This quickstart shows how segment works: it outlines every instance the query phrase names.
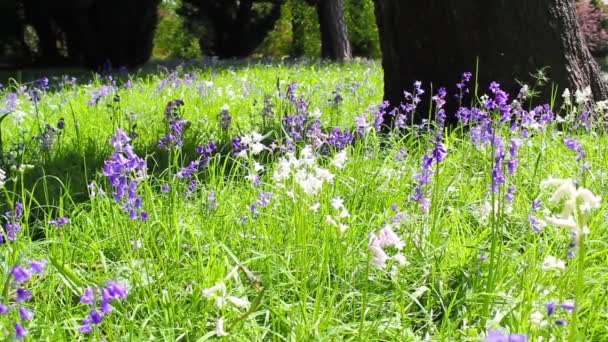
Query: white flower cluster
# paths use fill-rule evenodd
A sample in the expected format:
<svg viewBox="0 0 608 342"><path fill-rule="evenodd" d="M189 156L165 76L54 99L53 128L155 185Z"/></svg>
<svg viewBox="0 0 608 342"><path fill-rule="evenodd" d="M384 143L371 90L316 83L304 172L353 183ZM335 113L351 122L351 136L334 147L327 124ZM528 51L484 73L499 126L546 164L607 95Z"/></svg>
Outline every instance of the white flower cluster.
<svg viewBox="0 0 608 342"><path fill-rule="evenodd" d="M590 190L580 187L578 189L572 179L559 179L549 178L541 183L541 187L546 188L556 188L550 200L551 204L558 204L563 203L563 208L561 213L546 218L547 222L556 226L570 229L576 234L580 233L587 234L589 230L586 224L587 218L592 209L600 208L601 197L594 195Z"/></svg>
<svg viewBox="0 0 608 342"><path fill-rule="evenodd" d="M407 266L407 261L404 255L400 252L392 256L388 255L385 250L386 247L392 247L399 251L403 250L405 244L401 238L394 232L390 224L386 224L384 228L379 233L370 233L368 247L373 255L372 264L376 267L382 269L386 267L388 260L395 260L399 266Z"/></svg>
<svg viewBox="0 0 608 342"><path fill-rule="evenodd" d="M343 220L347 219L350 215L348 211L344 205L344 201L339 197L331 199L331 205L334 210L338 212L338 213L335 217L331 215L326 215L326 220L328 224L338 227L340 230L340 232L345 232L349 227Z"/></svg>
<svg viewBox="0 0 608 342"><path fill-rule="evenodd" d="M4 170L0 169L0 188L3 188L5 186L6 182L6 172Z"/></svg>
<svg viewBox="0 0 608 342"><path fill-rule="evenodd" d="M256 132L251 132L253 133L243 135L241 138L241 143L249 148L240 151L236 156L243 157L247 157L249 151L253 155L257 155L264 150L269 149L261 142L265 137Z"/></svg>
<svg viewBox="0 0 608 342"><path fill-rule="evenodd" d="M289 153L280 159L273 175L273 179L279 186L283 185L283 181L293 176L295 181L302 189L305 193L312 196L318 194L325 182L331 183L335 176L327 169L318 166L314 152L311 146L307 146L300 152L300 158L297 158L294 153ZM343 162L334 160L334 164L343 165Z"/></svg>

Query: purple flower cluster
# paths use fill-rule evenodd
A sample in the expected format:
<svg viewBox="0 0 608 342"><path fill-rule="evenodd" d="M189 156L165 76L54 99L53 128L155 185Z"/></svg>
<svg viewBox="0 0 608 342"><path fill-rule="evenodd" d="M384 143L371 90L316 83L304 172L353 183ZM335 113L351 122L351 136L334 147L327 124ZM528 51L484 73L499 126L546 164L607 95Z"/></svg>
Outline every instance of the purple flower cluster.
<svg viewBox="0 0 608 342"><path fill-rule="evenodd" d="M58 228L62 226L66 225L70 223L70 219L67 217L61 217L54 220L50 220L49 223L50 224L55 226Z"/></svg>
<svg viewBox="0 0 608 342"><path fill-rule="evenodd" d="M348 128L341 129L336 126L330 133L327 140L328 144L334 147L339 150L343 149L347 146L351 144L354 138L354 134L350 133Z"/></svg>
<svg viewBox="0 0 608 342"><path fill-rule="evenodd" d="M179 170L175 175L179 178L190 178L196 173L203 167L207 165L211 159L213 153L217 149L217 145L212 141L207 144L199 146L196 150L199 155L197 159L192 161L189 165Z"/></svg>
<svg viewBox="0 0 608 342"><path fill-rule="evenodd" d="M89 94L90 98L88 102L89 107L90 106L96 106L99 102L102 99L108 96L113 92L115 91L115 87L114 86L106 85L102 85L101 87L93 89Z"/></svg>
<svg viewBox="0 0 608 342"><path fill-rule="evenodd" d="M220 127L224 132L226 132L230 129L232 121L232 117L229 110L228 106L224 106L218 115L218 119Z"/></svg>
<svg viewBox="0 0 608 342"><path fill-rule="evenodd" d="M467 85L470 81L472 76L472 72L464 72L462 75L461 80L460 82L456 84L456 86L459 91L459 93L455 95L458 100L460 101L463 99L464 95L469 93L469 89Z"/></svg>
<svg viewBox="0 0 608 342"><path fill-rule="evenodd" d="M374 120L373 126L376 131L380 131L384 122L384 116L386 113L387 108L389 108L390 104L388 101L384 101L379 105L377 110L373 112Z"/></svg>
<svg viewBox="0 0 608 342"><path fill-rule="evenodd" d="M509 334L511 335L506 334L499 330L493 330L488 333L488 334L485 340L483 341L488 342L525 342L529 339L526 335L520 334Z"/></svg>
<svg viewBox="0 0 608 342"><path fill-rule="evenodd" d="M4 227L4 231L7 240L12 242L17 239L17 233L22 231L20 220L23 216L23 204L20 202L16 202L14 207L14 211L9 211L5 212L5 217L7 221ZM0 243L3 243L5 240L4 234L0 232Z"/></svg>
<svg viewBox="0 0 608 342"><path fill-rule="evenodd" d="M4 107L2 107L0 111L0 115L2 115L10 113L14 111L17 107L19 103L19 94L16 92L10 92L5 95L5 102Z"/></svg>
<svg viewBox="0 0 608 342"><path fill-rule="evenodd" d="M39 103L41 96L45 90L49 89L49 82L48 78L44 77L46 78L39 79L33 82L28 92L32 101L36 104Z"/></svg>
<svg viewBox="0 0 608 342"><path fill-rule="evenodd" d="M580 161L586 157L586 153L581 144L576 140L572 138L564 138L563 141L567 148L577 153L576 158L577 161Z"/></svg>
<svg viewBox="0 0 608 342"><path fill-rule="evenodd" d="M94 287L88 287L80 298L80 303L87 304L90 306L90 311L88 316L84 318L79 329L81 333L87 334L92 332L95 325L100 325L102 322L105 316L113 311L111 304L113 301L125 299L127 298L128 294L126 287L114 281L107 281L106 286ZM97 307L97 299L100 299L99 310Z"/></svg>
<svg viewBox="0 0 608 342"><path fill-rule="evenodd" d="M137 219L146 220L148 215L142 208L142 200L138 193L138 184L143 180L146 175L146 164L144 159L138 156L134 151L127 134L122 129L117 129L116 134L110 141L115 150L110 158L104 162L103 174L108 178L110 184L114 189L113 196L116 201L123 204L123 208L127 211L132 219Z"/></svg>
<svg viewBox="0 0 608 342"><path fill-rule="evenodd" d="M553 318L555 314L557 309L559 308L571 314L575 308L575 304L572 302L564 302L559 304L551 301L546 303L545 306L547 311L547 315L549 318ZM567 320L563 318L555 318L555 324L559 326L563 326L568 324Z"/></svg>
<svg viewBox="0 0 608 342"><path fill-rule="evenodd" d="M292 115L283 117L283 125L285 130L290 138L294 141L299 141L303 139L305 130L305 125L307 117L305 113L301 113L299 114Z"/></svg>
<svg viewBox="0 0 608 342"><path fill-rule="evenodd" d="M503 168L505 156L506 156L504 140L500 137L496 136L494 140L494 161L492 171L492 177L491 190L495 193L499 193L500 187L506 183L506 179Z"/></svg>
<svg viewBox="0 0 608 342"><path fill-rule="evenodd" d="M512 175L516 173L519 163L518 158L519 152L519 148L520 148L522 143L521 139L517 138L511 138L510 141L509 154L510 158L507 163L508 174Z"/></svg>
<svg viewBox="0 0 608 342"><path fill-rule="evenodd" d="M414 192L410 198L412 200L418 203L422 211L426 214L429 213L431 202L428 196L430 190L426 189L431 182L431 177L435 171L431 166L436 165L444 161L447 155L447 149L443 143L443 137L440 132L436 137L434 142L434 147L423 156L422 163L422 168L420 173L416 174L415 178L418 184L414 189Z"/></svg>
<svg viewBox="0 0 608 342"><path fill-rule="evenodd" d="M507 93L500 89L500 85L496 82L491 82L489 89L494 94L494 98L488 98L484 104L485 108L491 111L498 110L501 115L500 123L504 123L509 121L511 117L511 107L508 103L509 96Z"/></svg>
<svg viewBox="0 0 608 342"><path fill-rule="evenodd" d="M14 308L18 307L17 311L21 322L16 322L14 325L15 332L14 339L24 339L30 332L21 324L32 319L35 313L23 306L23 303L32 300L32 293L28 290L21 286L29 281L34 274L39 274L43 273L48 263L44 260L37 261L33 260L28 263L29 265L25 267L17 265L12 268L10 272L13 279L12 285L16 286L15 293L15 304L8 304L0 301L0 315L6 315Z"/></svg>
<svg viewBox="0 0 608 342"><path fill-rule="evenodd" d="M158 141L159 148L170 149L177 147L181 147L183 144L183 138L182 138L184 130L189 122L181 118L180 108L184 105L183 101L179 99L168 102L164 112L166 120L168 124L168 133Z"/></svg>

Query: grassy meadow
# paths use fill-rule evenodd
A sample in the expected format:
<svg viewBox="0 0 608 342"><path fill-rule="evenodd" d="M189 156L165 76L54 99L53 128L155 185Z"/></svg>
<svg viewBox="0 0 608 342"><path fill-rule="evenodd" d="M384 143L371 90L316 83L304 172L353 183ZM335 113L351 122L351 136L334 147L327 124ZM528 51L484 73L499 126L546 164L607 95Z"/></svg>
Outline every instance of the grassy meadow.
<svg viewBox="0 0 608 342"><path fill-rule="evenodd" d="M0 270L4 280L0 300L0 332L4 337L37 341L529 341L608 341L608 260L605 195L608 184L606 103L592 103L584 90L569 90L558 109L535 101L533 85L518 94L505 94L498 85L475 84L475 75L456 75L447 92L425 93L415 84L404 96L404 105L392 112L396 128L384 131L386 106L382 104L382 69L380 63L367 61L339 64L310 62L274 63L256 62L235 64L207 63L139 73L116 72L77 78L62 76L25 83L9 80L0 91L2 171ZM409 123L416 106L421 101L433 101L437 119L411 128ZM460 103L457 125L444 125L444 102ZM477 90L472 103L461 101L461 95Z"/></svg>

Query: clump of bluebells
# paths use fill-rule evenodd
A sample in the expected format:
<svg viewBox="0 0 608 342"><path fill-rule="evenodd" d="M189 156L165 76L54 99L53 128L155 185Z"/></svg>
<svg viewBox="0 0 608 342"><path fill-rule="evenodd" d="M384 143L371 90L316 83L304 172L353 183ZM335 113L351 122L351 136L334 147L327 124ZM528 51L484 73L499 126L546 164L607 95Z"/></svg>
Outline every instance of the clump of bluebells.
<svg viewBox="0 0 608 342"><path fill-rule="evenodd" d="M23 216L23 204L20 202L16 202L13 211L9 211L5 212L5 216L6 222L4 226L4 233L0 233L0 243L5 243L5 234L8 241L12 242L16 241L18 233L22 231L21 224L21 220Z"/></svg>
<svg viewBox="0 0 608 342"><path fill-rule="evenodd" d="M142 209L142 199L138 192L139 184L145 179L147 167L144 159L140 157L134 152L133 147L130 143L130 139L126 133L122 130L118 129L115 136L111 139L111 143L115 150L110 158L104 162L103 174L108 178L110 185L114 188L113 195L115 200L122 204L123 208L129 215L133 219L147 220L148 216L147 212Z"/></svg>
<svg viewBox="0 0 608 342"><path fill-rule="evenodd" d="M105 317L113 311L112 302L122 300L127 298L128 294L127 288L118 282L112 281L107 281L105 286L92 287L88 287L80 298L80 303L88 304L90 309L88 316L82 320L81 326L79 328L79 332L86 334L93 332L95 326L100 325Z"/></svg>
<svg viewBox="0 0 608 342"><path fill-rule="evenodd" d="M25 288L25 285L34 275L43 273L46 268L47 262L44 260L32 260L25 266L16 265L11 269L10 274L12 281L10 281L4 286L10 286L11 290L3 292L14 296L13 298L5 297L0 303L0 316L12 315L17 317L13 326L15 331L14 339L23 339L27 336L29 332L23 324L33 318L34 312L29 309L25 306L26 302L30 301L33 297L31 292Z"/></svg>
<svg viewBox="0 0 608 342"><path fill-rule="evenodd" d="M158 145L161 148L169 150L175 148L180 148L183 144L183 134L185 129L189 122L181 117L181 111L180 109L184 104L183 100L178 99L169 102L166 107L164 112L166 120L168 124L168 131L166 135L159 140Z"/></svg>

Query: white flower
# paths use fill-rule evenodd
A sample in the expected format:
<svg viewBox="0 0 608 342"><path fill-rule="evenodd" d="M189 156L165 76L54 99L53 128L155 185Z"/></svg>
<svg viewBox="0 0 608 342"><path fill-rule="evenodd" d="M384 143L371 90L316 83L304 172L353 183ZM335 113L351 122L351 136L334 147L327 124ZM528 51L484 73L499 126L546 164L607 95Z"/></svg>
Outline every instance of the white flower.
<svg viewBox="0 0 608 342"><path fill-rule="evenodd" d="M586 86L582 91L578 89L575 93L575 102L580 105L585 103L589 101L591 97L591 91L590 86Z"/></svg>
<svg viewBox="0 0 608 342"><path fill-rule="evenodd" d="M530 318L530 322L537 325L542 326L543 326L547 323L544 320L544 314L537 310L537 311L531 314Z"/></svg>
<svg viewBox="0 0 608 342"><path fill-rule="evenodd" d="M331 165L337 167L335 168L341 169L344 167L345 163L347 160L347 151L345 150L343 150L341 151L335 155L331 163Z"/></svg>
<svg viewBox="0 0 608 342"><path fill-rule="evenodd" d="M220 317L217 322L216 325L216 331L215 329L216 336L221 337L228 336L228 334L224 329L224 318L222 317Z"/></svg>
<svg viewBox="0 0 608 342"><path fill-rule="evenodd" d="M331 204L332 207L337 210L344 208L344 200L339 197L335 197L330 200Z"/></svg>
<svg viewBox="0 0 608 342"><path fill-rule="evenodd" d="M228 295L227 300L234 305L239 308L246 309L249 307L250 303L247 298L243 297L229 296Z"/></svg>
<svg viewBox="0 0 608 342"><path fill-rule="evenodd" d="M564 105L571 105L571 94L568 88L565 88L564 93L563 91L562 96L564 100Z"/></svg>
<svg viewBox="0 0 608 342"><path fill-rule="evenodd" d="M202 293L205 298L210 299L215 299L215 303L218 308L222 308L226 303L226 290L227 292L226 285L222 282L221 282L207 289L203 289Z"/></svg>
<svg viewBox="0 0 608 342"><path fill-rule="evenodd" d="M24 111L19 110L15 110L12 114L12 118L13 122L17 125L21 125L25 120L26 114Z"/></svg>
<svg viewBox="0 0 608 342"><path fill-rule="evenodd" d="M415 293L412 293L412 297L416 299L423 295L423 294L429 290L429 289L427 286L423 285L419 287L413 292Z"/></svg>
<svg viewBox="0 0 608 342"><path fill-rule="evenodd" d="M320 203L318 202L317 202L313 204L308 208L313 212L317 213L320 207Z"/></svg>
<svg viewBox="0 0 608 342"><path fill-rule="evenodd" d="M224 104L221 108L221 111L229 111L230 107L228 104ZM208 86L212 86L214 84L211 82L210 81Z"/></svg>
<svg viewBox="0 0 608 342"><path fill-rule="evenodd" d="M564 261L549 255L549 256L545 257L542 268L543 271L553 271L560 272L565 270L566 266L565 262Z"/></svg>
<svg viewBox="0 0 608 342"><path fill-rule="evenodd" d="M558 227L571 229L575 231L578 227L577 223L574 221L573 217L570 217L566 219L555 217L548 217L547 216L546 221L547 222L554 225Z"/></svg>
<svg viewBox="0 0 608 342"><path fill-rule="evenodd" d="M402 250L405 245L399 236L393 231L391 226L388 223L379 233L370 233L368 247L374 256L372 259L372 264L378 268L382 268L386 267L386 262L390 259L394 259L400 266L404 266L408 263L403 255L399 253L391 258L384 249L384 247L393 247L398 250Z"/></svg>
<svg viewBox="0 0 608 342"><path fill-rule="evenodd" d="M315 108L315 109L311 114L310 112L311 117L319 119L322 115L322 113L320 109L319 108Z"/></svg>
<svg viewBox="0 0 608 342"><path fill-rule="evenodd" d="M583 222L578 222L577 207L580 214L587 214L593 209L599 208L601 204L601 197L595 195L589 190L585 188L577 188L572 179L557 179L549 178L541 183L541 187L557 187L550 200L554 205L563 202L563 208L560 214L555 217L546 217L547 222L560 227L568 228L576 232L580 230L585 234L588 229L585 224L587 218L583 216Z"/></svg>
<svg viewBox="0 0 608 342"><path fill-rule="evenodd" d="M259 172L263 170L264 170L264 166L256 161L254 161L253 165L254 171Z"/></svg>

